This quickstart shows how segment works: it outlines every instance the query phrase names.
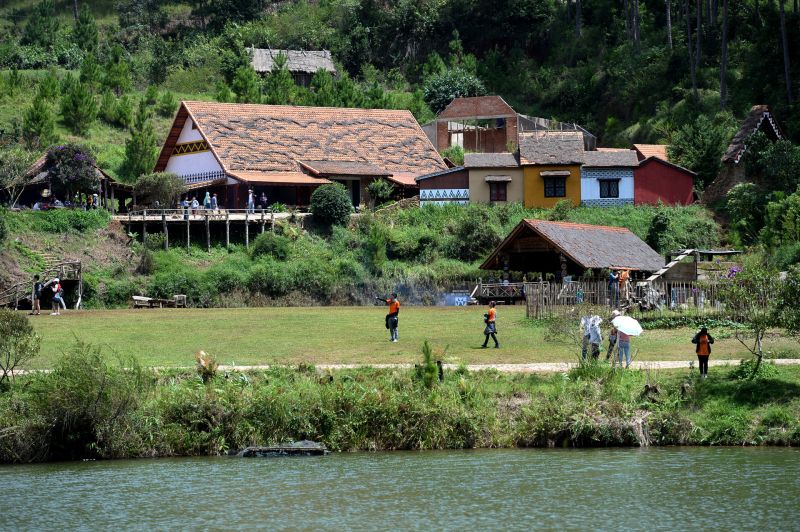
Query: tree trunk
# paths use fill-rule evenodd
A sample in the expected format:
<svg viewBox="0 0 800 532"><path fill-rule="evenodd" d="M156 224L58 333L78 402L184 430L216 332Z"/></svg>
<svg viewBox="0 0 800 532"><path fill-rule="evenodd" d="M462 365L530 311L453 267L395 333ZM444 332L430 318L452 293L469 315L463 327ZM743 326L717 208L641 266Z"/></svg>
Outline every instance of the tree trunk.
<svg viewBox="0 0 800 532"><path fill-rule="evenodd" d="M722 24L721 47L720 70L720 103L721 109L725 109L727 98L727 65L728 55L727 51L728 11L728 0L723 0L723 19Z"/></svg>
<svg viewBox="0 0 800 532"><path fill-rule="evenodd" d="M701 46L702 20L702 3L700 0L696 0L696 6L697 10L696 15L696 39L695 62L695 73L699 70L701 62L702 47Z"/></svg>
<svg viewBox="0 0 800 532"><path fill-rule="evenodd" d="M790 65L785 18L785 0L780 0L780 17L784 67L784 72L787 94L787 99L790 105L793 101L793 97L791 88Z"/></svg>
<svg viewBox="0 0 800 532"><path fill-rule="evenodd" d="M666 10L667 37L668 46L671 51L673 47L672 31L671 10L671 0L665 0Z"/></svg>
<svg viewBox="0 0 800 532"><path fill-rule="evenodd" d="M754 0L754 10L756 18L756 22L757 22L759 26L763 26L763 20L760 13L760 7L759 0Z"/></svg>
<svg viewBox="0 0 800 532"><path fill-rule="evenodd" d="M79 16L78 0L73 0L73 10L74 18L77 23Z"/></svg>
<svg viewBox="0 0 800 532"><path fill-rule="evenodd" d="M575 36L579 38L581 36L582 24L582 7L581 0L575 0Z"/></svg>
<svg viewBox="0 0 800 532"><path fill-rule="evenodd" d="M633 15L634 19L634 40L635 48L637 52L640 50L640 19L639 4L639 0L633 0L634 11Z"/></svg>
<svg viewBox="0 0 800 532"><path fill-rule="evenodd" d="M625 15L625 20L626 34L628 41L632 40L631 17L630 0L623 0Z"/></svg>
<svg viewBox="0 0 800 532"><path fill-rule="evenodd" d="M691 20L689 4L689 0L684 0L685 17L686 21L687 35L687 48L689 55L690 74L692 85L692 93L695 103L699 100L697 85L696 64L694 59L691 29Z"/></svg>
<svg viewBox="0 0 800 532"><path fill-rule="evenodd" d="M756 365L753 372L753 377L757 376L763 359L762 341L763 333L759 331L756 334Z"/></svg>
<svg viewBox="0 0 800 532"><path fill-rule="evenodd" d="M712 14L712 5L711 0L706 0L706 12L707 24L710 25L713 23Z"/></svg>

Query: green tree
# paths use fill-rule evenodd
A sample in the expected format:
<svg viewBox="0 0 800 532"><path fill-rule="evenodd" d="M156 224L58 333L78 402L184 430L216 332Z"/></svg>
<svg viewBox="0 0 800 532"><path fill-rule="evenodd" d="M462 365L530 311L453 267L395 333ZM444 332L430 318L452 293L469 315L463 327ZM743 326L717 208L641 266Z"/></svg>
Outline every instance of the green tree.
<svg viewBox="0 0 800 532"><path fill-rule="evenodd" d="M54 0L41 0L33 10L24 29L20 43L25 44L37 45L45 48L51 48L55 43L59 27L59 20L56 15Z"/></svg>
<svg viewBox="0 0 800 532"><path fill-rule="evenodd" d="M346 72L342 72L339 77L335 82L336 93L339 104L343 107L352 108L357 108L362 107L364 98L358 86L355 82Z"/></svg>
<svg viewBox="0 0 800 532"><path fill-rule="evenodd" d="M23 138L27 147L31 149L47 146L56 141L55 124L53 116L53 111L41 94L37 94L31 105L26 111L23 118Z"/></svg>
<svg viewBox="0 0 800 532"><path fill-rule="evenodd" d="M160 116L165 117L172 117L176 110L178 106L178 102L175 97L173 93L167 91L162 94L158 103L157 111Z"/></svg>
<svg viewBox="0 0 800 532"><path fill-rule="evenodd" d="M771 141L760 131L749 137L747 141L747 150L744 156L744 163L748 179L755 182L763 189L769 191L778 191L790 194L794 192L800 184L800 147L787 140Z"/></svg>
<svg viewBox="0 0 800 532"><path fill-rule="evenodd" d="M120 171L122 175L132 180L137 178L141 175L152 172L157 156L157 141L148 110L144 102L140 102L136 113L131 131L131 137L126 141L125 150L125 157Z"/></svg>
<svg viewBox="0 0 800 532"><path fill-rule="evenodd" d="M486 93L483 83L474 75L460 68L451 68L427 78L424 85L424 95L425 101L434 113L438 115L454 98L463 97L480 96Z"/></svg>
<svg viewBox="0 0 800 532"><path fill-rule="evenodd" d="M8 387L10 379L14 379L14 371L24 365L31 360L38 354L40 346L40 339L26 316L8 309L0 309L0 390Z"/></svg>
<svg viewBox="0 0 800 532"><path fill-rule="evenodd" d="M128 91L131 87L131 76L129 64L125 57L124 49L119 45L115 45L111 50L108 60L104 65L103 86L113 91L118 95Z"/></svg>
<svg viewBox="0 0 800 532"><path fill-rule="evenodd" d="M284 105L294 103L295 92L296 86L287 66L287 57L283 54L279 54L274 59L272 68L266 77L265 83L266 99L266 103L276 105Z"/></svg>
<svg viewBox="0 0 800 532"><path fill-rule="evenodd" d="M252 67L248 65L238 69L232 83L231 87L234 94L236 102L241 103L260 103L261 99L260 80L258 75Z"/></svg>
<svg viewBox="0 0 800 532"><path fill-rule="evenodd" d="M349 221L352 210L352 203L347 189L342 185L338 183L333 183L318 187L311 195L310 208L314 221L326 227L330 227L334 225L347 225Z"/></svg>
<svg viewBox="0 0 800 532"><path fill-rule="evenodd" d="M93 53L87 53L81 65L80 72L80 81L90 87L94 90L99 86L102 76L101 68L98 62L97 62Z"/></svg>
<svg viewBox="0 0 800 532"><path fill-rule="evenodd" d="M731 222L730 230L738 237L742 244L749 245L755 243L761 230L764 226L764 215L767 202L767 198L763 191L756 185L752 183L740 183L729 190L726 196L726 203L725 210Z"/></svg>
<svg viewBox="0 0 800 532"><path fill-rule="evenodd" d="M779 309L780 324L790 333L794 335L800 334L800 266L795 265L789 269L783 283L781 284L778 301L776 303L776 308Z"/></svg>
<svg viewBox="0 0 800 532"><path fill-rule="evenodd" d="M73 143L51 147L47 153L45 162L53 190L56 196L71 198L77 193L95 193L99 187L99 180L95 158L90 149L82 145Z"/></svg>
<svg viewBox="0 0 800 532"><path fill-rule="evenodd" d="M74 134L84 136L88 135L89 129L97 117L97 106L94 96L87 86L70 76L71 81L67 85L66 90L62 97L61 104L61 112L64 122Z"/></svg>
<svg viewBox="0 0 800 532"><path fill-rule="evenodd" d="M88 4L82 4L75 26L73 35L74 43L87 53L95 53L98 47L99 35L95 19Z"/></svg>
<svg viewBox="0 0 800 532"><path fill-rule="evenodd" d="M159 95L158 90L154 85L149 85L146 90L144 95L144 99L145 103L149 106L153 106L157 103Z"/></svg>
<svg viewBox="0 0 800 532"><path fill-rule="evenodd" d="M116 115L117 101L113 94L110 90L106 89L101 93L98 112L98 116L104 121L109 124L115 124L116 120Z"/></svg>
<svg viewBox="0 0 800 532"><path fill-rule="evenodd" d="M132 125L134 112L132 99L127 95L122 95L117 101L114 110L114 123L115 123L124 128L128 128Z"/></svg>
<svg viewBox="0 0 800 532"><path fill-rule="evenodd" d="M311 80L310 87L313 97L312 96L313 105L324 107L336 107L339 102L337 97L335 83L332 75L327 71L323 69L319 69L314 75Z"/></svg>
<svg viewBox="0 0 800 532"><path fill-rule="evenodd" d="M691 169L698 174L695 184L697 189L702 190L716 178L719 172L720 161L736 129L736 122L729 113L720 113L712 118L700 113L694 121L685 125L676 131L672 136L669 148L669 154L670 160L681 166Z"/></svg>
<svg viewBox="0 0 800 532"><path fill-rule="evenodd" d="M137 179L134 186L134 190L138 198L141 198L143 204L153 204L157 201L164 207L175 205L177 201L186 189L186 185L183 179L175 174L162 172L158 173L141 174Z"/></svg>
<svg viewBox="0 0 800 532"><path fill-rule="evenodd" d="M47 74L40 82L37 87L37 95L49 101L53 101L58 97L59 89L59 83L58 76L54 68L49 69Z"/></svg>
<svg viewBox="0 0 800 532"><path fill-rule="evenodd" d="M367 187L371 207L374 208L383 204L392 199L395 191L394 185L385 179L374 179Z"/></svg>
<svg viewBox="0 0 800 532"><path fill-rule="evenodd" d="M27 173L36 157L33 153L15 146L10 148L0 149L0 192L4 193L0 195L11 205L16 204L31 176Z"/></svg>
<svg viewBox="0 0 800 532"><path fill-rule="evenodd" d="M671 220L669 214L666 210L659 209L651 221L646 238L646 243L652 248L661 253L667 251L668 244L667 244L670 233Z"/></svg>

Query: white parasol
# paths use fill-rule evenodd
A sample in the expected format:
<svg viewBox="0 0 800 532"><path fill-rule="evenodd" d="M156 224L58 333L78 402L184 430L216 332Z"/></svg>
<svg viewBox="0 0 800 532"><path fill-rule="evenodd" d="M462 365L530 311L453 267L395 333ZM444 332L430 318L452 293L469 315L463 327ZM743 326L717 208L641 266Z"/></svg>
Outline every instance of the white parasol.
<svg viewBox="0 0 800 532"><path fill-rule="evenodd" d="M643 331L642 327L636 319L626 316L617 316L611 321L615 328L625 334L632 336L639 336Z"/></svg>

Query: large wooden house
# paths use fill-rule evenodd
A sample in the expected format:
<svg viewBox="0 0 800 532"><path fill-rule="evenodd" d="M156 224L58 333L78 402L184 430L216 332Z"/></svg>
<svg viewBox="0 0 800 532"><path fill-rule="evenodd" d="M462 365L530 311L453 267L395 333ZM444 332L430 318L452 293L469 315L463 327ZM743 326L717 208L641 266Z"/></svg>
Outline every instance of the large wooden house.
<svg viewBox="0 0 800 532"><path fill-rule="evenodd" d="M199 198L205 190L217 193L223 206L229 208L245 208L250 188L258 199L262 193L268 197L268 205L277 202L294 206L309 205L311 192L318 186L335 181L347 186L355 206L367 202L367 185L376 178L383 178L394 184L398 196L414 196L418 190L416 177L447 169L446 165L409 111L391 110L280 106L184 101L180 106L156 164L155 171L172 172L182 177L190 189L195 189Z"/></svg>

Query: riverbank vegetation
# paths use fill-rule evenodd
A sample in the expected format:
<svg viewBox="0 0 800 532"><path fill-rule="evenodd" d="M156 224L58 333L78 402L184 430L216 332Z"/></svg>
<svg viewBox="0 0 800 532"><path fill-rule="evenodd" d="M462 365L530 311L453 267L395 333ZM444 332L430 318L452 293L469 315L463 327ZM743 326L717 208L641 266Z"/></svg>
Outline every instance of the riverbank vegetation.
<svg viewBox="0 0 800 532"><path fill-rule="evenodd" d="M0 463L105 458L207 455L222 454L248 446L306 439L320 441L335 451L499 447L563 447L677 445L800 445L800 368L763 365L756 376L750 367L712 370L707 380L700 380L696 371L617 371L604 364L584 366L562 375L510 375L493 372L445 371L441 382L425 369L363 369L322 372L307 364L240 373L218 373L203 380L194 370L145 370L132 357L112 356L86 344L78 344L66 350L51 372L18 377L10 391L0 395ZM442 349L433 348L433 357L442 357Z"/></svg>

